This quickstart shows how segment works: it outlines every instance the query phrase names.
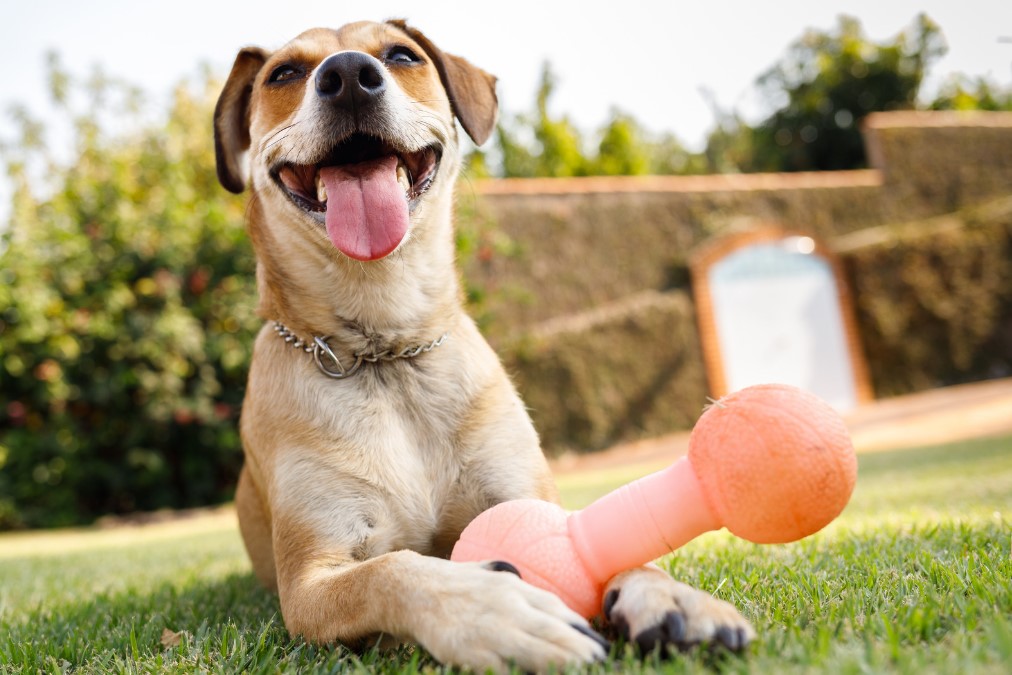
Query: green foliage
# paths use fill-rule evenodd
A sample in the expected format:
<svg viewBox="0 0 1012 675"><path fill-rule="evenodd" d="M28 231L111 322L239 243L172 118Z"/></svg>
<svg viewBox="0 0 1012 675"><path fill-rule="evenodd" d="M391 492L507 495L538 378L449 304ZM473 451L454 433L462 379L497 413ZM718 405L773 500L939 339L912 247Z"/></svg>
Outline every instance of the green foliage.
<svg viewBox="0 0 1012 675"><path fill-rule="evenodd" d="M643 133L636 121L632 117L617 110L613 110L610 121L602 132L597 155L593 164L592 173L599 175L643 175L648 173L650 168L650 149L643 141Z"/></svg>
<svg viewBox="0 0 1012 675"><path fill-rule="evenodd" d="M940 27L923 13L894 38L878 44L866 37L858 20L843 15L834 31L810 30L789 47L782 60L756 81L759 92L774 110L753 128L734 112L720 110L710 98L716 121L702 154L688 153L672 134L648 134L632 116L614 109L608 122L588 140L567 116L551 116L549 103L559 81L546 63L533 112L505 119L499 124L492 149L472 154L473 176L556 177L599 175L643 175L830 170L856 169L866 164L864 144L860 129L861 120L871 112L916 108L922 82L931 65L945 53L946 46ZM986 79L973 80L957 75L942 89L935 101L925 104L930 109L1012 110L1012 92Z"/></svg>
<svg viewBox="0 0 1012 675"><path fill-rule="evenodd" d="M535 157L535 165L536 175L562 177L583 175L587 174L586 159L581 152L581 139L577 129L566 116L559 118L551 117L548 110L549 99L557 84L557 78L546 63L542 73L542 78L536 98L536 117L531 125L536 143L540 150Z"/></svg>
<svg viewBox="0 0 1012 675"><path fill-rule="evenodd" d="M547 63L543 67L533 115L517 115L512 124L504 121L498 125L495 139L504 177L535 177L539 176L564 177L587 175L589 162L582 152L582 139L578 130L567 117L553 118L548 110L551 97L557 83L557 78Z"/></svg>
<svg viewBox="0 0 1012 675"><path fill-rule="evenodd" d="M757 80L759 94L775 108L761 123L752 127L736 115L717 110L717 124L709 136L705 154L707 170L718 172L841 170L864 167L867 161L859 123L871 112L917 108L921 85L931 65L946 52L942 29L923 13L893 39L879 44L867 39L858 20L843 15L834 31L810 30L789 48L782 60ZM926 108L1000 110L1012 107L1012 93L984 79L972 80L957 74Z"/></svg>
<svg viewBox="0 0 1012 675"><path fill-rule="evenodd" d="M254 315L254 260L244 233L242 201L218 187L209 120L217 86L208 76L195 88L179 85L164 119L146 121L131 89L97 75L83 88L77 85L52 61L53 100L72 130L72 157L62 163L46 149L42 127L23 114L22 137L8 146L4 157L16 191L0 255L0 528L84 523L104 513L221 502L230 496L241 454L236 429L252 335L260 325ZM74 111L73 99L85 95L84 114Z"/></svg>
<svg viewBox="0 0 1012 675"><path fill-rule="evenodd" d="M543 68L533 114L520 114L502 121L497 127L493 148L488 152L477 150L470 157L470 174L476 176L497 175L503 177L566 177L600 175L660 175L698 172L699 166L672 134L652 135L646 132L632 116L619 110L613 110L607 123L596 135L598 139L595 149L567 116L554 117L549 110L551 98L558 84L558 79L547 62ZM488 154L498 157L498 170L488 167Z"/></svg>
<svg viewBox="0 0 1012 675"><path fill-rule="evenodd" d="M1012 89L1004 89L998 84L985 77L972 78L961 74L955 74L941 88L937 97L929 106L934 110L969 110L1008 111L1012 110Z"/></svg>
<svg viewBox="0 0 1012 675"><path fill-rule="evenodd" d="M946 52L946 47L939 26L922 13L908 29L889 42L877 44L867 39L858 20L843 16L834 32L810 31L790 47L784 59L759 79L758 83L768 100L783 102L773 114L752 131L752 155L748 170L764 171L835 170L854 168L864 165L865 160L859 122L870 112L915 107L917 94L928 67Z"/></svg>

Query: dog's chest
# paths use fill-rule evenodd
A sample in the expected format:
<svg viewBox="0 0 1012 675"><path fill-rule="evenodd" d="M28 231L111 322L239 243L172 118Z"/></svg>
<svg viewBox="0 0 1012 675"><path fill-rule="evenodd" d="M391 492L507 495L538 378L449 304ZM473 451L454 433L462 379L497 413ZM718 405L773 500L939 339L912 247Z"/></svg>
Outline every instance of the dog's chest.
<svg viewBox="0 0 1012 675"><path fill-rule="evenodd" d="M453 502L462 471L457 436L464 405L457 391L433 384L408 367L409 375L393 378L367 372L351 394L335 387L321 403L326 410L328 436L332 439L332 449L322 460L326 482L331 485L330 498L357 505L346 514L367 526L360 535L368 540L360 542L368 556L399 548L427 549L440 525L446 505Z"/></svg>

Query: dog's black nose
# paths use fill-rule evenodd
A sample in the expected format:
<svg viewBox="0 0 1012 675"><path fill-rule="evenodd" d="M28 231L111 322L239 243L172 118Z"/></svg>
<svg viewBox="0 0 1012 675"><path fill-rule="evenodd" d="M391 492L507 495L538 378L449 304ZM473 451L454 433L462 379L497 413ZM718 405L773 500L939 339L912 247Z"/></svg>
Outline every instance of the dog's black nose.
<svg viewBox="0 0 1012 675"><path fill-rule="evenodd" d="M319 97L341 107L353 110L359 109L378 99L385 90L385 81L378 61L365 53L353 51L347 51L331 55L320 64L316 74L316 89Z"/></svg>

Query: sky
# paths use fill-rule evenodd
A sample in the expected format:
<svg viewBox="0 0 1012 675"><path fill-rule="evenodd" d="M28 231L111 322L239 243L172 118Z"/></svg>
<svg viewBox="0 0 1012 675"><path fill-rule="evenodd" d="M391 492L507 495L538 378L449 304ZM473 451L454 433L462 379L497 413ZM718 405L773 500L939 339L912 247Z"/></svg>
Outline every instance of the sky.
<svg viewBox="0 0 1012 675"><path fill-rule="evenodd" d="M55 49L70 72L83 78L98 64L109 74L143 87L157 105L183 77L195 77L202 63L225 75L238 48L250 44L276 49L304 29L363 19L406 18L446 51L463 56L499 77L499 95L502 109L511 114L532 108L542 62L550 61L559 79L552 112L566 114L583 130L592 130L604 124L614 107L628 113L654 132L672 132L691 149L701 149L715 118L706 91L723 110L736 109L755 122L768 111L751 86L758 76L772 66L807 28L833 29L841 12L857 17L873 40L891 39L923 10L941 26L950 47L947 56L936 65L925 88L931 93L950 72L985 75L1006 86L1012 82L1012 4L1004 0L932 0L768 1L511 0L505 2L369 0L361 3L333 0L219 2L212 0L96 0L73 2L67 0L5 1L0 28L0 61L4 66L0 89L0 138L6 136L11 123L5 111L16 102L44 116L46 108L45 53Z"/></svg>

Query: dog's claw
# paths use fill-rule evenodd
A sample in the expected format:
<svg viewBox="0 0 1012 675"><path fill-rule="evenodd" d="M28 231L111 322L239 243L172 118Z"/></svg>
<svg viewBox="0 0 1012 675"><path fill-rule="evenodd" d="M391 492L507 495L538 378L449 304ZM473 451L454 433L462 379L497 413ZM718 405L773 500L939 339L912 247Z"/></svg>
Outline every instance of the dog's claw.
<svg viewBox="0 0 1012 675"><path fill-rule="evenodd" d="M670 641L680 644L685 641L686 628L684 616L679 612L670 612L666 615L664 624L666 634Z"/></svg>
<svg viewBox="0 0 1012 675"><path fill-rule="evenodd" d="M610 649L611 645L605 638L588 626L585 626L577 624L570 624L574 629L598 643L606 654Z"/></svg>
<svg viewBox="0 0 1012 675"><path fill-rule="evenodd" d="M499 572L506 572L511 573L522 579L522 576L518 569L513 565L506 561L497 560L490 563L487 566L490 571Z"/></svg>
<svg viewBox="0 0 1012 675"><path fill-rule="evenodd" d="M603 613L606 620L612 623L612 611L616 602L617 602L619 595L619 590L615 589L611 589L605 596L603 604Z"/></svg>
<svg viewBox="0 0 1012 675"><path fill-rule="evenodd" d="M646 653L672 645L682 650L694 645L685 642L686 627L684 618L680 612L673 611L667 613L662 622L649 628L635 637L635 641L641 652Z"/></svg>
<svg viewBox="0 0 1012 675"><path fill-rule="evenodd" d="M726 627L719 628L715 636L715 641L724 647L734 652L740 652L748 646L751 640L747 633L743 628Z"/></svg>

